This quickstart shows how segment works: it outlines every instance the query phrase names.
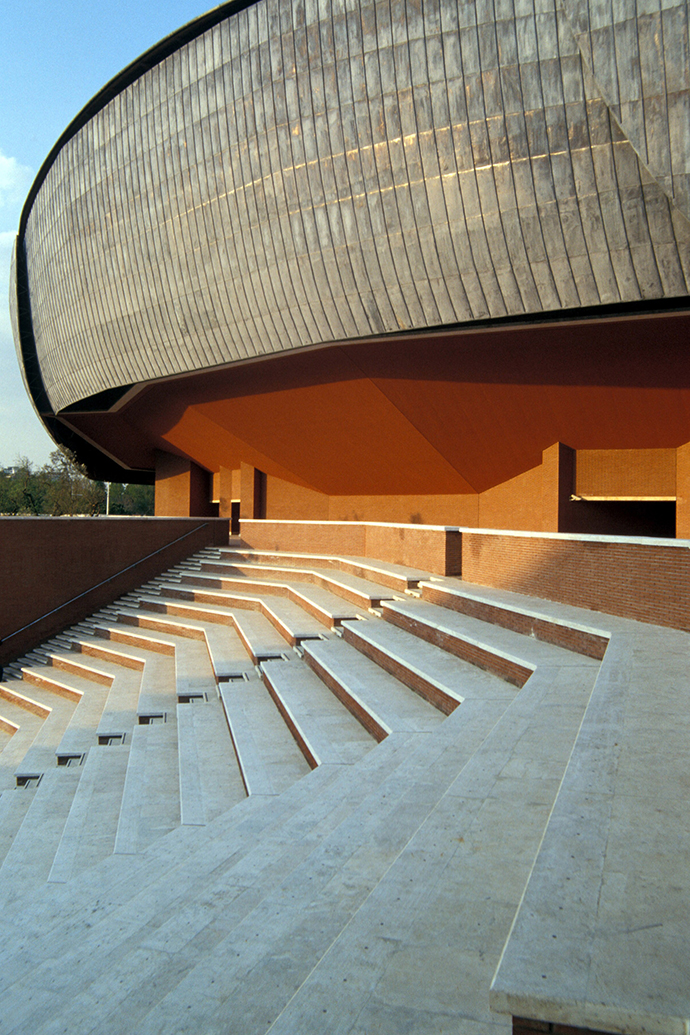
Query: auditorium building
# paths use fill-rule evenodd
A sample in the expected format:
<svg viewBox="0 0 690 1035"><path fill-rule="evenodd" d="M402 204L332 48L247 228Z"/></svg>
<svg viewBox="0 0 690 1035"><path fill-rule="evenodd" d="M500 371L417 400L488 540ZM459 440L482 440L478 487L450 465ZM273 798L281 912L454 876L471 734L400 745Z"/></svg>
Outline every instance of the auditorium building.
<svg viewBox="0 0 690 1035"><path fill-rule="evenodd" d="M13 264L11 295L14 334L28 392L46 428L100 479L156 483L156 513L280 519L404 522L554 532L690 537L690 189L687 6L666 4L661 16L567 0L562 4L433 2L328 4L239 0L216 8L169 36L104 86L65 130L38 174L23 211Z"/></svg>

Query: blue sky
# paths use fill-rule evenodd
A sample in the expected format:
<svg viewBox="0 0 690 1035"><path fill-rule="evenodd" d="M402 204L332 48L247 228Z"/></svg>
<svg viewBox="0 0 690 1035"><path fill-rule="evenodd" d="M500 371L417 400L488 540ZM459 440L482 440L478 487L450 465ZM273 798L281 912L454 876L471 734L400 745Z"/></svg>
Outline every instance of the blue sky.
<svg viewBox="0 0 690 1035"><path fill-rule="evenodd" d="M3 3L0 9L0 67L2 74L0 93L0 384L0 467L12 464L20 455L41 466L55 447L36 416L26 396L17 365L11 332L7 299L10 255L24 198L38 169L58 137L86 102L111 78L136 57L175 29L215 6L207 0L119 0L67 0L24 0L20 3Z"/></svg>

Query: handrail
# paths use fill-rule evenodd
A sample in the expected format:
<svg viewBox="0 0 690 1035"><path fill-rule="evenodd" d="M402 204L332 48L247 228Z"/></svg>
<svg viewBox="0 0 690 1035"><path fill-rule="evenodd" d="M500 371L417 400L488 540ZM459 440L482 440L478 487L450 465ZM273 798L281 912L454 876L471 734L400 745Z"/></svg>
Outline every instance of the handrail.
<svg viewBox="0 0 690 1035"><path fill-rule="evenodd" d="M25 631L78 600L103 586L172 546L204 528L208 527L209 522L204 522L145 556L121 569L117 572L45 613L38 618L11 633L6 637L0 639L0 645L5 645L12 639Z"/></svg>

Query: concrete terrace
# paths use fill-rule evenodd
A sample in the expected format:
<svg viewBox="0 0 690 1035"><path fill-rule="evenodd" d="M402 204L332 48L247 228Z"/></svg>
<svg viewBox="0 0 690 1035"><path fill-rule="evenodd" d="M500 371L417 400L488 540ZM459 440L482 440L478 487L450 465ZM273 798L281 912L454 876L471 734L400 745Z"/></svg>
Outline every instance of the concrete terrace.
<svg viewBox="0 0 690 1035"><path fill-rule="evenodd" d="M207 548L6 667L0 687L0 1034L275 1035L481 1035L589 1029L633 1035L686 1035L690 1028L689 873L690 635L372 560L251 550L238 544Z"/></svg>

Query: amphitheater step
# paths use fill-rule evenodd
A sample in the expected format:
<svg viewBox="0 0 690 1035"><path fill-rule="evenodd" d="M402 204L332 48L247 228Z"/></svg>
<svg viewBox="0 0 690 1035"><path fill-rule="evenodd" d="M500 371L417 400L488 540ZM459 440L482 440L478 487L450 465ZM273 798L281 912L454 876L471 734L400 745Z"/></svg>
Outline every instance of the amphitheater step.
<svg viewBox="0 0 690 1035"><path fill-rule="evenodd" d="M27 752L31 747L44 721L41 717L6 701L1 701L0 706L0 713L8 727L15 726L16 731L5 745L0 756L0 792L16 786L15 772L20 765Z"/></svg>
<svg viewBox="0 0 690 1035"><path fill-rule="evenodd" d="M288 664L283 661L270 661L261 663L262 675L272 697L311 767L330 763L353 764L375 745L375 741L306 664Z"/></svg>
<svg viewBox="0 0 690 1035"><path fill-rule="evenodd" d="M116 746L92 746L86 756L48 878L48 882L63 883L110 855L114 848L129 755L129 745Z"/></svg>
<svg viewBox="0 0 690 1035"><path fill-rule="evenodd" d="M390 589L403 592L418 585L421 581L429 578L428 572L370 558L350 557L343 557L332 555L298 554L258 551L242 551L229 548L221 548L221 558L226 564L245 563L259 566L268 565L278 565L302 567L329 568L352 574ZM208 570L213 562L201 561L201 570Z"/></svg>
<svg viewBox="0 0 690 1035"><path fill-rule="evenodd" d="M477 694L506 696L507 688L502 680L453 657L408 632L382 621L343 623L343 639L445 714L452 712L468 695Z"/></svg>
<svg viewBox="0 0 690 1035"><path fill-rule="evenodd" d="M47 879L64 829L81 773L78 768L58 768L54 767L42 774L40 782L36 788L30 805L0 868L0 904L5 906L15 893L18 886L22 885L25 891L32 886Z"/></svg>
<svg viewBox="0 0 690 1035"><path fill-rule="evenodd" d="M343 640L337 638L322 642L315 641L304 644L304 657L308 664L368 731L379 741L394 731L431 730L444 719L441 713Z"/></svg>
<svg viewBox="0 0 690 1035"><path fill-rule="evenodd" d="M207 623L205 633L214 674L217 681L225 680L242 675L251 671L254 663L248 656L247 651L235 628L214 623Z"/></svg>
<svg viewBox="0 0 690 1035"><path fill-rule="evenodd" d="M154 840L164 835L180 823L180 803L176 712L171 710L163 723L136 726L131 735L129 755L115 842L114 851L119 854L138 853Z"/></svg>
<svg viewBox="0 0 690 1035"><path fill-rule="evenodd" d="M365 612L362 608L343 600L332 592L308 583L297 583L293 584L235 580L233 589L225 588L211 589L172 587L166 588L166 595L177 599L194 601L201 604L216 605L231 608L236 601L240 607L250 605L254 600L258 609L260 600L264 599L268 602L271 597L286 597L305 611L323 625L332 628L344 620L363 617ZM224 587L229 586L229 580L222 580Z"/></svg>
<svg viewBox="0 0 690 1035"><path fill-rule="evenodd" d="M575 618L575 608L540 600L536 602L512 592L491 590L487 593L480 587L474 587L455 578L439 578L420 584L423 600L480 620L492 624L601 660L608 645L608 636L599 629L583 620L581 611Z"/></svg>
<svg viewBox="0 0 690 1035"><path fill-rule="evenodd" d="M14 787L0 792L0 866L5 858L21 825L35 794L35 787Z"/></svg>
<svg viewBox="0 0 690 1035"><path fill-rule="evenodd" d="M177 704L177 728L181 823L188 825L204 825L243 799L246 794L224 713L214 687L208 700Z"/></svg>
<svg viewBox="0 0 690 1035"><path fill-rule="evenodd" d="M320 569L314 566L305 567L247 563L229 564L216 564L204 563L200 574L184 574L181 579L183 585L194 584L225 589L236 589L246 583L250 591L255 592L260 589L264 583L289 586L304 582L325 589L359 607L366 609L379 604L382 599L390 598L393 594L388 586L380 585L351 573L337 568Z"/></svg>
<svg viewBox="0 0 690 1035"><path fill-rule="evenodd" d="M251 679L220 683L220 693L246 790L249 795L278 795L297 780L308 773L310 768L263 683L254 675Z"/></svg>

